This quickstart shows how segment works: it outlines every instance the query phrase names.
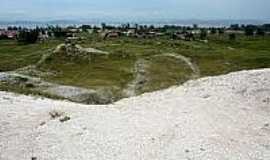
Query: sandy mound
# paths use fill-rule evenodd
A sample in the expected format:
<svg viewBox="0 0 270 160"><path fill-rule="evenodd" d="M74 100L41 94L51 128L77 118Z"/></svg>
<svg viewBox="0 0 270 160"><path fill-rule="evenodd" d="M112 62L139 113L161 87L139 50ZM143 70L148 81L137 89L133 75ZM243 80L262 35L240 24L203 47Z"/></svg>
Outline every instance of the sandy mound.
<svg viewBox="0 0 270 160"><path fill-rule="evenodd" d="M179 160L186 159L204 160L209 159L255 159L266 160L270 159L270 69L252 71L245 71L217 77L211 77L189 82L182 86L147 94L137 97L122 100L112 105L100 106L88 106L67 102L16 95L12 93L0 92L0 159L7 160L25 159L30 160L33 156L39 160L87 160L91 159L118 160L158 159L162 160L169 159Z"/></svg>

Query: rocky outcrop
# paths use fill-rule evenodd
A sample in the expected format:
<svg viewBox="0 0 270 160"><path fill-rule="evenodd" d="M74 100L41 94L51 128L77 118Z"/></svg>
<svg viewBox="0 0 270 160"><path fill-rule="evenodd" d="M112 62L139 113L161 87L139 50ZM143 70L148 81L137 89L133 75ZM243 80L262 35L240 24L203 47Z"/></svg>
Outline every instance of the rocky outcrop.
<svg viewBox="0 0 270 160"><path fill-rule="evenodd" d="M66 44L62 44L58 45L54 51L54 53L64 52L67 56L76 57L89 58L97 56L105 56L109 55L109 53L104 51L99 50L92 48L84 48L81 46L77 44L68 43Z"/></svg>
<svg viewBox="0 0 270 160"><path fill-rule="evenodd" d="M105 90L100 89L98 90L94 90L77 87L71 86L61 85L44 81L39 78L36 78L12 72L7 72L9 73L0 73L0 83L17 88L16 90L21 90L29 92L29 91L43 95L57 98L66 99L75 102L89 104L107 104L112 102L113 100L113 95L109 92Z"/></svg>

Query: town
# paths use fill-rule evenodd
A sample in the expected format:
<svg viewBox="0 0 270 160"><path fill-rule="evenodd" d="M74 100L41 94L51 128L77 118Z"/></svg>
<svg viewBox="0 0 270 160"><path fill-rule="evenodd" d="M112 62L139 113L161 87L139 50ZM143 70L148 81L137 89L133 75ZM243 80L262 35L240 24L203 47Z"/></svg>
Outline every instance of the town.
<svg viewBox="0 0 270 160"><path fill-rule="evenodd" d="M199 27L196 23L192 26L165 25L161 27L156 27L153 25L140 25L136 24L132 25L128 23L117 26L107 25L103 22L100 26L84 25L78 27L74 26L62 27L57 26L39 27L34 28L36 29L31 29L19 27L8 27L5 29L0 29L0 39L11 39L16 40L19 42L31 43L40 42L44 41L50 38L76 37L82 33L93 34L97 34L105 40L109 38L127 37L140 38L138 39L147 38L167 37L171 39L178 39L188 41L203 40L207 40L207 35L222 35L226 34L231 40L235 39L237 35L256 36L262 36L270 34L270 24L256 25L249 25L233 24L228 27Z"/></svg>

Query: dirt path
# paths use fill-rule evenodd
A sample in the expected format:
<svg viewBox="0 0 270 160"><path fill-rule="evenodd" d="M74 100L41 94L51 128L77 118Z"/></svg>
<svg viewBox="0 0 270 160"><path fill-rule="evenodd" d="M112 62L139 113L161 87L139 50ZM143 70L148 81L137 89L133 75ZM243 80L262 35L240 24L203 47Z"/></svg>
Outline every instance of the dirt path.
<svg viewBox="0 0 270 160"><path fill-rule="evenodd" d="M126 88L126 89L123 90L123 96L126 97L131 97L135 96L139 94L138 92L145 84L147 80L146 71L147 73L146 69L149 67L147 61L143 59L138 59L140 60L137 60L134 66L134 71L133 71L135 76L134 80L129 83ZM184 62L193 72L192 77L193 78L195 79L200 77L200 72L199 68L196 64L192 63L190 59L189 58L179 54L171 53L165 53L167 54L157 55L154 57L171 57Z"/></svg>
<svg viewBox="0 0 270 160"><path fill-rule="evenodd" d="M135 96L139 93L138 92L144 85L147 80L146 73L146 68L148 67L148 63L147 61L143 59L138 59L140 60L137 60L134 66L134 71L133 71L135 76L134 80L130 82L127 86L127 88L123 90L123 93L124 97L130 97Z"/></svg>
<svg viewBox="0 0 270 160"><path fill-rule="evenodd" d="M160 55L155 55L158 57L170 57L175 58L182 61L188 65L193 72L193 78L199 78L200 76L200 72L199 68L196 64L192 63L190 59L189 58L184 56L180 54L172 53L167 53Z"/></svg>

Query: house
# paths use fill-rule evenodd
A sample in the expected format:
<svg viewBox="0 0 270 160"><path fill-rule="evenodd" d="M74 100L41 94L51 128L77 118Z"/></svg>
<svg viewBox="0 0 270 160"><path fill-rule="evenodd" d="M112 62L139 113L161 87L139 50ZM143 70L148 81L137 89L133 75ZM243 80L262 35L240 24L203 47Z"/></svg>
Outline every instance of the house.
<svg viewBox="0 0 270 160"><path fill-rule="evenodd" d="M75 28L68 28L67 31L67 37L76 37L77 35L80 31L79 29Z"/></svg>
<svg viewBox="0 0 270 160"><path fill-rule="evenodd" d="M117 31L108 31L110 32L106 32L102 33L102 35L103 39L112 38L119 38L121 36L121 32Z"/></svg>
<svg viewBox="0 0 270 160"><path fill-rule="evenodd" d="M87 39L84 37L68 37L65 39L65 43L68 44L76 44L80 43L85 40Z"/></svg>
<svg viewBox="0 0 270 160"><path fill-rule="evenodd" d="M0 29L0 36L6 31L1 29Z"/></svg>
<svg viewBox="0 0 270 160"><path fill-rule="evenodd" d="M39 41L43 42L49 38L49 34L48 31L43 31L45 32L39 32L39 36L38 37Z"/></svg>
<svg viewBox="0 0 270 160"><path fill-rule="evenodd" d="M174 39L178 39L182 40L189 41L195 40L195 37L193 33L191 32L175 32L177 33L173 33L172 38Z"/></svg>
<svg viewBox="0 0 270 160"><path fill-rule="evenodd" d="M124 32L122 32L122 34L128 37L135 37L136 35L136 29L128 29L128 31Z"/></svg>
<svg viewBox="0 0 270 160"><path fill-rule="evenodd" d="M226 30L225 33L228 34L244 34L246 32L239 30L235 31L237 30Z"/></svg>
<svg viewBox="0 0 270 160"><path fill-rule="evenodd" d="M7 36L7 37L11 39L15 39L17 36L17 31L8 31Z"/></svg>
<svg viewBox="0 0 270 160"><path fill-rule="evenodd" d="M0 30L0 36L3 36L10 39L16 39L17 35L17 31L10 31L4 30Z"/></svg>
<svg viewBox="0 0 270 160"><path fill-rule="evenodd" d="M196 30L192 30L191 33L195 35L199 35L201 32L201 30L197 29Z"/></svg>

